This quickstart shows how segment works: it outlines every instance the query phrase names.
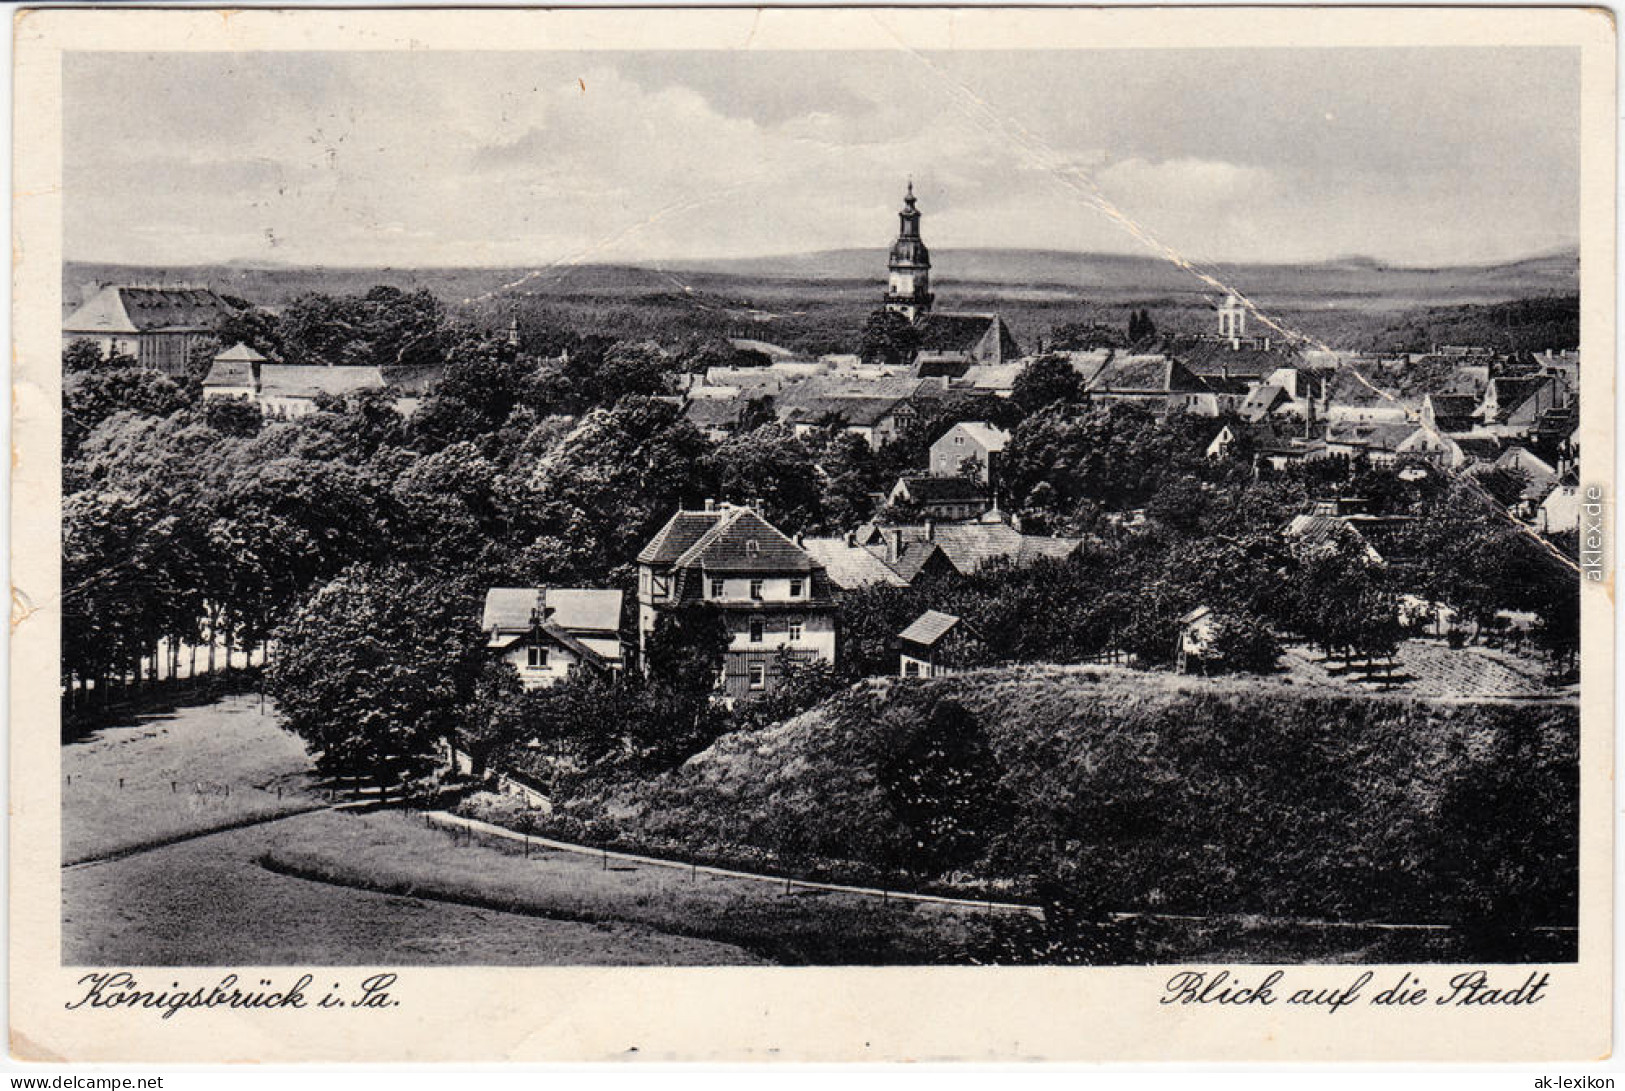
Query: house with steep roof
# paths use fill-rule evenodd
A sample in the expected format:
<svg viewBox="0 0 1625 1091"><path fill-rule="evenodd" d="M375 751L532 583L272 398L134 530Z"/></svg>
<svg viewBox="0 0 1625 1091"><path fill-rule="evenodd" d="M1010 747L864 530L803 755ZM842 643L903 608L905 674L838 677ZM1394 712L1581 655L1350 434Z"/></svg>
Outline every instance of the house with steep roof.
<svg viewBox="0 0 1625 1091"><path fill-rule="evenodd" d="M556 684L580 668L617 674L624 666L621 624L623 593L619 590L564 588L492 588L487 592L482 618L488 648L514 667L525 689L543 688Z"/></svg>
<svg viewBox="0 0 1625 1091"><path fill-rule="evenodd" d="M833 600L827 572L811 554L749 507L708 501L703 511L678 510L638 555L639 649L645 649L662 613L688 605L707 605L719 611L731 636L722 667L721 688L727 699L735 700L769 693L778 686L786 663L835 660L837 635Z"/></svg>
<svg viewBox="0 0 1625 1091"><path fill-rule="evenodd" d="M212 290L199 285L150 286L112 285L101 288L63 320L62 333L64 346L81 339L94 343L105 358L116 353L133 357L139 366L153 369L175 377L187 377L193 350L212 341L224 320L237 313L237 309Z"/></svg>
<svg viewBox="0 0 1625 1091"><path fill-rule="evenodd" d="M928 609L901 631L897 638L899 650L899 676L905 678L930 678L950 675L985 656L987 644L970 625L958 616Z"/></svg>
<svg viewBox="0 0 1625 1091"><path fill-rule="evenodd" d="M1325 455L1349 457L1366 456L1374 466L1389 464L1397 459L1400 446L1421 431L1417 425L1403 422L1378 421L1335 420L1328 422L1325 438Z"/></svg>
<svg viewBox="0 0 1625 1091"><path fill-rule="evenodd" d="M972 477L955 477L920 475L906 475L899 478L887 496L888 505L908 507L933 520L958 521L977 519L993 507L993 500L987 484Z"/></svg>
<svg viewBox="0 0 1625 1091"><path fill-rule="evenodd" d="M977 467L975 478L985 486L997 477L997 462L1011 439L1008 432L985 421L957 422L930 446L929 471L932 476L947 478L962 476L967 466L967 460L974 460Z"/></svg>
<svg viewBox="0 0 1625 1091"><path fill-rule="evenodd" d="M878 448L896 437L917 415L917 411L907 396L887 395L879 396L835 394L827 395L786 392L776 409L780 421L791 428L798 438L829 425L864 439L871 447Z"/></svg>
<svg viewBox="0 0 1625 1091"><path fill-rule="evenodd" d="M257 400L259 389L259 368L267 362L265 357L245 344L239 342L217 354L214 358L210 369L202 383L202 394L205 399Z"/></svg>

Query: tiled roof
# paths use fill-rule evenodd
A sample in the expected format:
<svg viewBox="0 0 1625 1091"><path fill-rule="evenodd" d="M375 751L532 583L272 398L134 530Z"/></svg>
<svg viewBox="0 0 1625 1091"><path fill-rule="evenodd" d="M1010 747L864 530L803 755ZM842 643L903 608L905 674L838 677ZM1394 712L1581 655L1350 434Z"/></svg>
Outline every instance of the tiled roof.
<svg viewBox="0 0 1625 1091"><path fill-rule="evenodd" d="M1503 451L1499 440L1491 436L1464 436L1451 437L1464 454L1483 462L1492 462L1498 459Z"/></svg>
<svg viewBox="0 0 1625 1091"><path fill-rule="evenodd" d="M793 423L811 423L827 417L837 417L850 427L872 427L894 412L905 399L899 397L837 396L788 396L782 400L779 409L780 420Z"/></svg>
<svg viewBox="0 0 1625 1091"><path fill-rule="evenodd" d="M1334 404L1352 406L1371 406L1396 404L1397 400L1379 389L1354 368L1344 367L1335 372L1327 382L1326 387L1327 399Z"/></svg>
<svg viewBox="0 0 1625 1091"><path fill-rule="evenodd" d="M549 620L569 631L615 633L620 627L623 594L620 590L559 588L492 588L487 592L481 626L487 630L517 631L530 628L534 609L552 610Z"/></svg>
<svg viewBox="0 0 1625 1091"><path fill-rule="evenodd" d="M214 356L215 361L243 362L254 363L264 362L267 358L244 343L239 342Z"/></svg>
<svg viewBox="0 0 1625 1091"><path fill-rule="evenodd" d="M988 488L978 480L960 477L920 476L907 476L898 480L913 501L920 503L988 500Z"/></svg>
<svg viewBox="0 0 1625 1091"><path fill-rule="evenodd" d="M1417 426L1409 423L1334 421L1328 424L1326 439L1327 443L1358 447L1382 451L1393 451L1405 440L1417 431Z"/></svg>
<svg viewBox="0 0 1625 1091"><path fill-rule="evenodd" d="M832 538L809 538L803 540L802 547L818 565L822 565L833 585L843 591L871 585L904 586L909 582L890 568L870 550L858 545L848 545L844 537Z"/></svg>
<svg viewBox="0 0 1625 1091"><path fill-rule="evenodd" d="M223 318L235 312L235 308L208 288L163 288L120 286L105 287L70 315L63 325L64 331L72 333L174 331L213 331Z"/></svg>
<svg viewBox="0 0 1625 1091"><path fill-rule="evenodd" d="M223 355L216 358L202 384L204 388L254 388L255 378L252 364L245 360L230 360Z"/></svg>
<svg viewBox="0 0 1625 1091"><path fill-rule="evenodd" d="M1159 354L1135 354L1116 357L1106 363L1084 382L1089 392L1179 392L1205 389L1200 380L1186 368L1167 356Z"/></svg>
<svg viewBox="0 0 1625 1091"><path fill-rule="evenodd" d="M968 575L995 558L1030 559L1040 556L1064 557L1076 550L1081 540L1024 535L1002 522L982 523L937 523L928 528L918 524L891 528L901 533L905 546L904 558L908 556L907 546L911 543L926 543L936 546L959 573ZM882 543L889 530L865 526L859 530L859 541ZM909 577L898 564L892 564L900 573ZM921 565L929 557L921 557Z"/></svg>
<svg viewBox="0 0 1625 1091"><path fill-rule="evenodd" d="M719 522L726 513L722 511L678 511L636 556L637 563L662 565L674 563L693 545Z"/></svg>
<svg viewBox="0 0 1625 1091"><path fill-rule="evenodd" d="M932 312L923 316L917 324L921 337L920 348L926 352L969 352L977 346L998 320L997 315Z"/></svg>
<svg viewBox="0 0 1625 1091"><path fill-rule="evenodd" d="M927 610L906 627L899 635L900 640L923 646L933 646L951 630L962 622L959 617L933 610Z"/></svg>
<svg viewBox="0 0 1625 1091"><path fill-rule="evenodd" d="M749 508L731 508L674 562L677 568L699 568L708 573L767 573L810 572L816 567L809 555L789 538Z"/></svg>
<svg viewBox="0 0 1625 1091"><path fill-rule="evenodd" d="M990 452L1002 452L1010 439L1009 433L987 422L959 422L950 431L958 430L964 433Z"/></svg>
<svg viewBox="0 0 1625 1091"><path fill-rule="evenodd" d="M1162 345L1162 351L1176 358L1195 375L1203 377L1210 375L1248 376L1261 378L1280 367L1298 363L1300 356L1292 347L1273 344L1269 350L1254 346L1232 348L1230 341L1213 339L1171 339Z"/></svg>
<svg viewBox="0 0 1625 1091"><path fill-rule="evenodd" d="M682 416L688 421L701 428L724 428L734 426L738 421L742 402L734 399L706 398L691 398L685 403Z"/></svg>

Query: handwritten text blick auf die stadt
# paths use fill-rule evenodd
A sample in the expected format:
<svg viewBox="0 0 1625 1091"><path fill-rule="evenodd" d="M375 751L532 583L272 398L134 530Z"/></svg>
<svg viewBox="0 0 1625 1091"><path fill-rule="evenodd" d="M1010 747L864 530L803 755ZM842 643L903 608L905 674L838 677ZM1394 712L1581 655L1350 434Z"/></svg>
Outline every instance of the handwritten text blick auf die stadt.
<svg viewBox="0 0 1625 1091"><path fill-rule="evenodd" d="M1335 1012L1360 1002L1374 1007L1411 1008L1425 1005L1463 1007L1506 1006L1533 1006L1546 998L1550 974L1532 971L1514 987L1480 969L1457 972L1449 976L1443 988L1427 984L1419 974L1405 972L1385 985L1375 985L1376 973L1366 970L1342 986L1292 988L1287 982L1288 971L1275 970L1251 979L1229 971L1180 971L1167 980L1160 1003L1166 1005L1271 1006L1277 1004L1311 1006Z"/></svg>

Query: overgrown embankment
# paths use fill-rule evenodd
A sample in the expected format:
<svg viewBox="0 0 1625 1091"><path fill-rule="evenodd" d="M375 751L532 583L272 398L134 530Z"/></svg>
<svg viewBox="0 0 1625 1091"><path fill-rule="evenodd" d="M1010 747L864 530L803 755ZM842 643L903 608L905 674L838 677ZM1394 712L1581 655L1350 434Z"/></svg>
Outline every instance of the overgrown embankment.
<svg viewBox="0 0 1625 1091"><path fill-rule="evenodd" d="M554 834L806 874L988 891L1070 907L1087 920L1124 912L1448 924L1474 940L1469 949L1488 958L1509 935L1575 924L1578 713L1571 704L1451 704L1405 697L1301 692L1278 682L1203 680L1108 669L1027 667L978 671L925 683L873 679L780 726L728 736L662 778L602 787L573 799L546 824Z"/></svg>

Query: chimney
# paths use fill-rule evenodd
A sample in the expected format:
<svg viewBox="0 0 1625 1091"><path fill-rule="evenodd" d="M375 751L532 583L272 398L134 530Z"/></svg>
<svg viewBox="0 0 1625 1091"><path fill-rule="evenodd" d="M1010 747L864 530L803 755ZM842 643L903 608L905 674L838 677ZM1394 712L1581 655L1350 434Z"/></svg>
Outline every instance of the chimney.
<svg viewBox="0 0 1625 1091"><path fill-rule="evenodd" d="M886 559L888 563L895 563L899 558L901 550L901 530L897 528L889 528L884 533L886 545Z"/></svg>
<svg viewBox="0 0 1625 1091"><path fill-rule="evenodd" d="M855 537L855 533L851 531L845 532L844 539L846 548L850 549L856 547Z"/></svg>
<svg viewBox="0 0 1625 1091"><path fill-rule="evenodd" d="M716 505L716 500L713 498L707 498L704 503L704 512L713 512L717 510Z"/></svg>
<svg viewBox="0 0 1625 1091"><path fill-rule="evenodd" d="M927 519L924 524L925 532L926 541L934 541L934 532L935 526L933 520Z"/></svg>
<svg viewBox="0 0 1625 1091"><path fill-rule="evenodd" d="M804 545L804 534L798 530L793 537L793 543L799 548Z"/></svg>

